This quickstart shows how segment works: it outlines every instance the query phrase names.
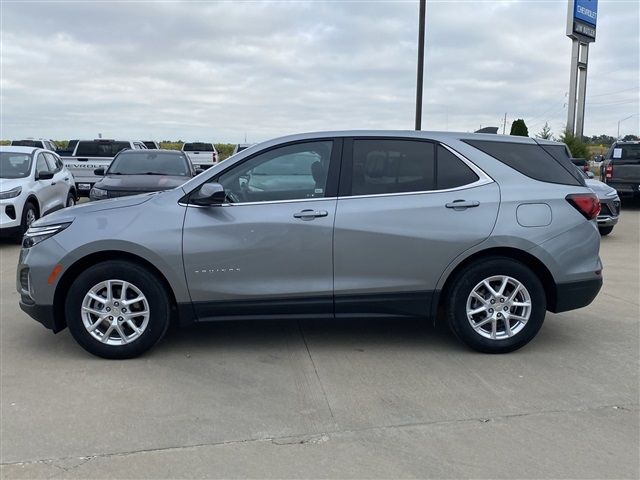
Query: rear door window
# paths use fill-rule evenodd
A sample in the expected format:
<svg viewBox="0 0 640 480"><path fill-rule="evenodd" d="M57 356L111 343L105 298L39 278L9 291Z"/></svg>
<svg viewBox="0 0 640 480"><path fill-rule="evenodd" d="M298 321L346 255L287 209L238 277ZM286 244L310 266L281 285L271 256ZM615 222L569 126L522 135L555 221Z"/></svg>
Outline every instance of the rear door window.
<svg viewBox="0 0 640 480"><path fill-rule="evenodd" d="M430 142L399 139L354 139L353 144L353 158L351 188L351 195L371 195L427 191L435 189L435 149L434 144Z"/></svg>
<svg viewBox="0 0 640 480"><path fill-rule="evenodd" d="M568 159L555 158L552 154L538 144L520 143L469 139L464 142L489 155L519 172L533 179L549 183L584 186L584 180L578 177L574 167Z"/></svg>
<svg viewBox="0 0 640 480"><path fill-rule="evenodd" d="M442 146L438 146L437 153L437 176L436 187L438 190L454 188L471 184L479 180L479 176L460 159L446 148Z"/></svg>

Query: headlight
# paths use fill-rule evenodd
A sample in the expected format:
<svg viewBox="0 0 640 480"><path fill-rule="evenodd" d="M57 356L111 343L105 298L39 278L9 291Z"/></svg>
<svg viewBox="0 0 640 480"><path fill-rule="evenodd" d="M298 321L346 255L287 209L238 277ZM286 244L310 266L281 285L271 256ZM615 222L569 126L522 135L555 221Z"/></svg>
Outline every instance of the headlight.
<svg viewBox="0 0 640 480"><path fill-rule="evenodd" d="M94 187L93 187L90 192L90 198L100 199L107 198L108 194L107 190L102 189Z"/></svg>
<svg viewBox="0 0 640 480"><path fill-rule="evenodd" d="M8 199L17 197L22 191L22 187L19 186L4 192L0 192L0 199Z"/></svg>
<svg viewBox="0 0 640 480"><path fill-rule="evenodd" d="M30 248L55 235L68 227L72 222L61 223L38 227L30 227L25 234L22 243L23 248Z"/></svg>

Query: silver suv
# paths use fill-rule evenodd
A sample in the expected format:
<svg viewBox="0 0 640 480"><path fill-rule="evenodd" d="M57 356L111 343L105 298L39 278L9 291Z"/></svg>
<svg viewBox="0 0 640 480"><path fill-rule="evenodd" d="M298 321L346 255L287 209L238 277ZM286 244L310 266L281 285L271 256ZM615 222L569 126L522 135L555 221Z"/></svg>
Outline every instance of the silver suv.
<svg viewBox="0 0 640 480"><path fill-rule="evenodd" d="M348 131L293 135L250 147L173 190L76 206L35 222L25 237L16 274L21 308L55 333L68 326L75 339L89 352L107 358L130 358L143 353L162 338L172 320L180 324L231 319L393 317L435 318L441 310L454 333L470 347L486 353L510 352L528 343L542 326L546 311L559 312L589 305L602 286L598 225L599 200L569 160L555 153L554 142L498 135L384 131Z"/></svg>

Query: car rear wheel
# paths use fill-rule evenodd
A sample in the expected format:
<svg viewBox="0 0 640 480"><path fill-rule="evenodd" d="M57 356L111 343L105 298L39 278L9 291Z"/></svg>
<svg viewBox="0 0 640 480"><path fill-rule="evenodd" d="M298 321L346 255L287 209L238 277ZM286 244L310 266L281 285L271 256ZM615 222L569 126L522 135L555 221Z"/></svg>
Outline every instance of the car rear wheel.
<svg viewBox="0 0 640 480"><path fill-rule="evenodd" d="M605 236L610 234L612 231L614 227L613 226L609 226L607 227L599 227L599 232L601 236Z"/></svg>
<svg viewBox="0 0 640 480"><path fill-rule="evenodd" d="M168 327L170 319L170 306L167 294L161 282L151 272L136 264L124 261L113 261L100 263L82 272L74 281L69 289L65 304L67 323L74 338L86 350L93 354L104 358L119 359L136 357L149 349L163 337Z"/></svg>
<svg viewBox="0 0 640 480"><path fill-rule="evenodd" d="M524 264L513 259L502 257L493 257L480 260L467 267L456 276L446 306L448 323L457 337L472 348L478 351L488 353L507 353L522 347L532 340L542 326L546 311L546 296L542 285L536 274Z"/></svg>

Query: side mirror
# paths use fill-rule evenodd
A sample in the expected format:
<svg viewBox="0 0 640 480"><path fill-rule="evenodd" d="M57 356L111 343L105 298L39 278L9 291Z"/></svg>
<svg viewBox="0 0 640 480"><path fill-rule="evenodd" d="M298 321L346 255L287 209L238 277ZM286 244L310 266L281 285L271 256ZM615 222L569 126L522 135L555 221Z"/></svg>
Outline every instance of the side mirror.
<svg viewBox="0 0 640 480"><path fill-rule="evenodd" d="M219 183L214 182L210 183L206 183L200 187L200 189L190 197L190 202L196 205L205 206L211 206L223 204L226 200L226 195L223 187Z"/></svg>
<svg viewBox="0 0 640 480"><path fill-rule="evenodd" d="M49 180L53 178L54 177L54 173L50 171L41 171L40 173L39 171L36 177L36 180Z"/></svg>
<svg viewBox="0 0 640 480"><path fill-rule="evenodd" d="M99 176L104 176L105 172L105 169L103 168L99 168L94 170L94 175Z"/></svg>
<svg viewBox="0 0 640 480"><path fill-rule="evenodd" d="M196 168L195 171L195 175L198 175L204 172L205 170L201 168Z"/></svg>
<svg viewBox="0 0 640 480"><path fill-rule="evenodd" d="M593 172L589 171L587 171L586 174L590 179L592 179L596 176L594 176Z"/></svg>

